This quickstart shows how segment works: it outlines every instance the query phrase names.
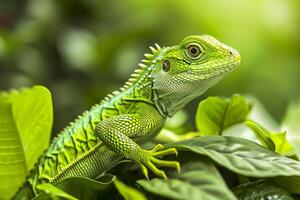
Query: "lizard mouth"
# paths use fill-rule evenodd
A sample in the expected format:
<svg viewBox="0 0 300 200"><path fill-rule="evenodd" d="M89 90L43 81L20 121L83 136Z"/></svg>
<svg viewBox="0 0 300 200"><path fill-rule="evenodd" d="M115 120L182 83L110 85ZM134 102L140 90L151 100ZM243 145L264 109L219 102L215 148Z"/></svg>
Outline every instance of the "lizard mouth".
<svg viewBox="0 0 300 200"><path fill-rule="evenodd" d="M210 63L206 63L206 65L204 66L200 66L199 68L199 65L191 66L191 70L194 75L198 77L200 77L201 80L206 79L222 78L224 76L228 74L232 71L236 69L239 65L241 61L241 58L238 52L236 50L232 56L228 56L228 58L226 59L215 60Z"/></svg>

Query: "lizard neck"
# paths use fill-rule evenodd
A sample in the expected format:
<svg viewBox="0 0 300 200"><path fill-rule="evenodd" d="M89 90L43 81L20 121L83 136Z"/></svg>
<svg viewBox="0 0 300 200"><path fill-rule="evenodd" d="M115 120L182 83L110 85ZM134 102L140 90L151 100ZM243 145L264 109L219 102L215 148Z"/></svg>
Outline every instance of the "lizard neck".
<svg viewBox="0 0 300 200"><path fill-rule="evenodd" d="M157 60L161 57L162 53L167 49L165 48L161 48L159 45L155 44L155 48L153 47L149 47L153 54L145 54L146 59L142 60L138 65L140 66L140 69L136 69L129 79L121 89L122 90L126 90L124 89L131 90L132 95L135 99L139 99L150 103L153 104L162 116L162 117L166 118L168 116L168 112L164 109L164 105L159 102L155 96L155 91L153 87L154 83L153 85L154 78L152 73L155 69L155 65Z"/></svg>
<svg viewBox="0 0 300 200"><path fill-rule="evenodd" d="M151 76L152 70L148 70L144 75L139 78L139 80L135 83L133 91L134 97L137 99L141 99L148 102L151 102L156 108L162 116L163 118L167 118L171 114L169 109L166 108L170 106L168 105L166 105L163 100L162 102L158 96L156 91L153 87L153 77ZM149 67L148 69L152 69L154 68Z"/></svg>
<svg viewBox="0 0 300 200"><path fill-rule="evenodd" d="M141 74L141 75L134 84L132 92L134 96L134 98L139 99L141 99L153 104L154 104L153 99L153 93L152 89L153 81L153 77L152 79L150 75L151 73L151 69L149 66L146 71Z"/></svg>
<svg viewBox="0 0 300 200"><path fill-rule="evenodd" d="M173 115L176 111L181 109L183 107L181 103L177 104L176 109L175 107L165 103L170 101L162 101L162 100L157 93L157 92L153 87L153 78L151 74L153 69L152 67L148 67L149 70L142 75L144 76L139 77L139 78L133 87L133 92L134 98L143 100L152 103L163 117L166 118ZM171 107L175 109L170 110ZM179 106L180 108L177 107Z"/></svg>
<svg viewBox="0 0 300 200"><path fill-rule="evenodd" d="M155 70L155 65L156 61L161 55L165 48L162 48L155 44L156 49L152 47L150 47L152 54L145 54L146 59L144 59L137 65L141 68L135 70L131 75L131 76L119 90L115 91L111 94L104 98L104 101L109 101L121 93L127 95L134 100L138 100L146 102L155 106L161 115L165 118L170 115L166 109L165 110L165 105L162 101L158 101L153 85L154 78L152 74L153 70Z"/></svg>

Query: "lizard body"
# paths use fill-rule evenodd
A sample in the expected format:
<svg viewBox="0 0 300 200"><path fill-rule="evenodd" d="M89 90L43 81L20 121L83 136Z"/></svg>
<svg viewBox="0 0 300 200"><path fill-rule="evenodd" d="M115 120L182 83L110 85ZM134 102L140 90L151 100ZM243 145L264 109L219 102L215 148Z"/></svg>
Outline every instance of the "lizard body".
<svg viewBox="0 0 300 200"><path fill-rule="evenodd" d="M109 95L100 103L93 106L90 110L85 112L67 126L52 142L50 146L40 158L34 169L29 175L25 184L16 195L14 199L31 199L40 192L35 188L39 184L49 182L53 184L68 177L79 176L94 178L104 173L119 160L125 157L134 161L138 164L145 176L148 177L148 168L157 175L166 178L166 173L155 166L162 166L173 167L179 169L179 163L175 161L166 161L155 158L176 153L176 149L163 149L162 145L158 145L151 150L145 150L138 146L153 137L161 130L166 118L172 116L191 100L199 96L238 66L240 59L238 52L210 36L187 36L179 45L170 47L150 47L152 54L145 54L146 58L139 64L140 68L136 70L123 87Z"/></svg>

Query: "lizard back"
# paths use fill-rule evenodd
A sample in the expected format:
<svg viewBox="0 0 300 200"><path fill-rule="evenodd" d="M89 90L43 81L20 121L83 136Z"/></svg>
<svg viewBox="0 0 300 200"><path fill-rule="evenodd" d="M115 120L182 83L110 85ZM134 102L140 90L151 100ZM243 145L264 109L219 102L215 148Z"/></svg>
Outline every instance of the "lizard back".
<svg viewBox="0 0 300 200"><path fill-rule="evenodd" d="M150 54L144 54L148 58L139 63L140 69L135 70L130 79L125 83L123 87L104 98L100 103L95 105L89 110L80 115L64 129L53 140L49 147L40 158L35 167L28 177L28 182L32 185L34 190L36 185L47 182L55 183L67 177L74 176L83 176L93 178L99 175L100 172L105 170L115 163L120 157L103 144L94 132L96 126L100 122L113 116L129 113L137 102L143 102L155 106L152 101L151 90L152 84L149 77L151 70L151 62L162 49L157 45L157 50ZM102 155L101 157L96 155Z"/></svg>

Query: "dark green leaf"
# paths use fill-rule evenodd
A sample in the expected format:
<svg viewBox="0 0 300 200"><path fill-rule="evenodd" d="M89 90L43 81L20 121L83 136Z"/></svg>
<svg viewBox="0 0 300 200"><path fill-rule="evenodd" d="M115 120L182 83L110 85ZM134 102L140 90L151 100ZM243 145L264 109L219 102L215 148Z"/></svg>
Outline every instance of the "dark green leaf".
<svg viewBox="0 0 300 200"><path fill-rule="evenodd" d="M68 200L78 200L78 199L72 196L60 189L53 185L49 183L44 183L46 184L41 184L37 186L37 190L38 189L45 192L45 194L43 193L40 195L34 198L34 200L41 200L48 199L48 196L46 195L49 195L49 200L51 196L53 198L58 197L62 197Z"/></svg>
<svg viewBox="0 0 300 200"><path fill-rule="evenodd" d="M264 180L260 180L254 182L243 184L234 189L234 191L237 196L240 200L257 200L255 199L264 200L293 200L293 199L289 194L289 193L279 186L269 181Z"/></svg>
<svg viewBox="0 0 300 200"><path fill-rule="evenodd" d="M280 155L259 145L256 143L241 138L221 136L204 136L206 137L197 138L189 140L168 144L165 147L173 147L183 151L192 151L199 154L208 156L218 164L232 171L245 176L254 177L277 177L279 176L294 177L296 182L300 183L300 162L291 159Z"/></svg>
<svg viewBox="0 0 300 200"><path fill-rule="evenodd" d="M177 175L173 175L171 179L167 180L156 178L149 180L139 180L138 183L141 186L147 191L160 196L166 197L172 199L181 199L196 200L200 199L211 200L219 200L221 196L223 200L236 199L235 197L227 187L219 173L211 161L207 159L203 158L202 162L198 160L190 161L182 165L182 172Z"/></svg>
<svg viewBox="0 0 300 200"><path fill-rule="evenodd" d="M289 177L283 176L279 176L281 177L276 177L272 179L277 185L279 185L290 193L295 193L300 194L300 185L299 176Z"/></svg>
<svg viewBox="0 0 300 200"><path fill-rule="evenodd" d="M10 199L25 179L26 176L44 150L48 147L49 143L53 117L52 110L51 93L45 88L40 86L36 86L30 89L23 89L19 91L13 91L9 93L0 93L0 175L0 180L2 184L0 186L0 199Z"/></svg>
<svg viewBox="0 0 300 200"><path fill-rule="evenodd" d="M250 110L250 107L245 98L239 95L234 95L230 100L224 99L217 97L210 97L201 102L198 107L196 117L196 125L199 132L203 135L209 135L222 134L223 130L235 124L245 121L248 114Z"/></svg>
<svg viewBox="0 0 300 200"><path fill-rule="evenodd" d="M103 177L98 181L91 179L83 177L73 177L67 178L59 182L53 186L54 185L50 186L48 184L44 184L43 183L42 188L38 188L45 192L41 193L36 199L38 199L51 198L52 196L57 197L62 197L62 195L68 195L72 196L67 198L69 198L76 197L77 199L84 200L89 200L96 199L99 192L103 192L107 190L112 184L112 183L115 179L115 176L111 175L106 175Z"/></svg>

